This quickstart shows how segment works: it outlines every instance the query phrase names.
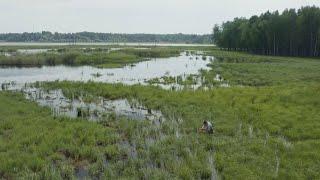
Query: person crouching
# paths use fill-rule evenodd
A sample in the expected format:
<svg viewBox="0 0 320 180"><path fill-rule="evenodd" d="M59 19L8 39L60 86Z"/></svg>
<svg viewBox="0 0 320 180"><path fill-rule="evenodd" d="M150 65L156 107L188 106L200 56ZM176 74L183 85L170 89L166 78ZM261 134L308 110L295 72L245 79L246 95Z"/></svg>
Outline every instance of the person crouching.
<svg viewBox="0 0 320 180"><path fill-rule="evenodd" d="M199 130L200 133L204 133L213 134L213 128L212 123L209 122L209 121L205 121L204 120L203 125Z"/></svg>

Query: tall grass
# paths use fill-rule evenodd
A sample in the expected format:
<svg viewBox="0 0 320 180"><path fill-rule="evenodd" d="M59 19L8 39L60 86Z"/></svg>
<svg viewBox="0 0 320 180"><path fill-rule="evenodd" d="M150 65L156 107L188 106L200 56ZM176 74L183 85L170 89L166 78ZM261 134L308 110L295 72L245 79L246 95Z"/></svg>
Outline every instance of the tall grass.
<svg viewBox="0 0 320 180"><path fill-rule="evenodd" d="M225 81L236 86L228 88L216 88L208 90L185 91L168 91L152 86L94 83L68 82L59 82L45 83L43 87L49 89L62 89L65 95L69 97L85 96L89 102L99 96L109 99L129 98L134 99L151 109L161 110L166 118L159 124L152 121L135 121L119 118L111 114L98 123L62 118L53 119L48 109L37 107L34 103L28 102L20 95L4 92L0 92L0 177L9 179L18 177L33 178L73 178L78 168L86 168L90 178L119 179L209 179L216 175L223 179L319 179L320 145L320 108L319 61L314 59L275 57L252 56L252 55L213 50L209 53L228 58L212 63L212 70L200 72L207 84L214 83L215 74L221 74ZM201 126L204 119L214 123L215 131L213 135L197 134L197 128ZM125 54L135 54L118 51ZM170 77L167 81L173 81Z"/></svg>
<svg viewBox="0 0 320 180"><path fill-rule="evenodd" d="M114 144L118 141L119 136L114 128L104 127L102 125L82 120L71 120L67 118L62 118L54 119L48 109L39 107L34 103L27 102L22 95L10 93L0 92L0 147L1 151L0 156L0 177L7 179L22 177L26 178L33 174L35 178L42 178L46 179L50 177L58 177L63 178L74 177L74 168L81 164L88 165L89 167L103 157L107 156L116 159L121 155L110 152L110 149L118 147Z"/></svg>
<svg viewBox="0 0 320 180"><path fill-rule="evenodd" d="M222 177L228 179L241 179L250 177L254 179L265 178L296 179L315 178L320 176L317 165L320 159L319 154L319 146L320 130L319 117L320 99L315 97L320 97L320 84L310 84L288 85L260 88L248 87L218 88L213 90L192 92L188 91L174 92L162 90L155 87L112 85L93 83L84 84L80 83L61 82L59 83L48 83L47 88L61 88L67 94L81 92L109 98L136 98L148 107L161 110L169 119L170 124L162 126L163 132L167 136L166 140L155 144L152 158L168 167L169 174L173 173L169 169L173 168L175 172L181 172L180 177L196 177L201 173L205 177L211 175L202 164L206 164L204 155L213 152L217 170ZM200 126L204 118L213 121L215 128L215 136L204 136L197 134L196 128ZM176 154L176 161L180 162L180 166L170 161L170 154ZM142 134L140 129L135 140L139 140ZM179 118L183 119L180 124L172 123ZM185 156L186 151L191 153L192 157ZM179 138L175 135L178 130ZM166 158L168 161L163 162Z"/></svg>
<svg viewBox="0 0 320 180"><path fill-rule="evenodd" d="M307 82L309 83L320 82L320 63L320 59L304 58L282 57L274 57L253 55L245 53L227 51L213 50L207 53L215 57L215 62L210 65L212 69L209 71L203 71L202 76L206 78L207 84L215 83L213 79L217 74L221 74L225 82L226 82L232 85L257 86L262 86L281 85L291 83Z"/></svg>

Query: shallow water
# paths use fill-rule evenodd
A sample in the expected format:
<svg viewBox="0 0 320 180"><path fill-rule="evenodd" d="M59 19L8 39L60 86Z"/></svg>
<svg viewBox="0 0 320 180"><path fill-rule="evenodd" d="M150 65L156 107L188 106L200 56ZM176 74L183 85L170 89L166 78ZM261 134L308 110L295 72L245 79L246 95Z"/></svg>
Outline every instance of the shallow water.
<svg viewBox="0 0 320 180"><path fill-rule="evenodd" d="M202 55L183 53L178 57L155 59L138 63L133 66L126 66L122 68L106 69L102 69L89 66L72 67L68 66L50 66L26 68L0 68L0 80L1 90L18 90L23 92L29 100L35 101L40 105L50 107L54 116L65 116L73 118L80 117L92 120L98 120L107 113L115 113L116 116L124 116L130 119L145 119L150 120L159 125L163 119L161 112L148 109L142 106L137 102L130 102L126 99L122 99L111 101L106 99L100 98L99 102L86 103L81 99L67 99L63 94L61 90L45 91L40 89L30 88L28 84L40 81L54 81L59 80L82 81L84 82L91 81L112 83L137 84L147 84L148 80L165 76L170 76L174 77L181 76L185 77L191 74L198 74L200 69L209 69L208 64L215 59L212 57L203 58ZM162 88L170 88L181 89L180 85L178 83L169 85L159 84ZM195 84L193 88L195 89L202 84Z"/></svg>
<svg viewBox="0 0 320 180"><path fill-rule="evenodd" d="M50 52L51 53L58 53L58 49L47 49L43 48L41 49L17 49L16 51L12 52L0 52L0 55L7 56L7 57L11 56L20 55L27 55L38 54ZM122 47L118 47L116 48L113 47L104 49L107 53L109 53L113 51L116 51L124 49L126 48ZM80 48L81 50L86 51L93 51L97 49L98 48ZM133 49L143 50L147 49L151 49L149 48L141 47L136 48L134 47Z"/></svg>
<svg viewBox="0 0 320 180"><path fill-rule="evenodd" d="M97 98L97 100L93 102L85 102L82 98L76 99L69 99L64 96L61 90L52 90L46 91L41 89L35 88L31 88L27 87L20 90L26 95L26 99L37 102L41 106L48 107L51 109L53 116L64 116L72 118L84 118L90 120L98 120L113 113L118 117L122 117L123 116L129 119L140 120L149 120L155 122L160 123L165 119L160 111L149 109L143 106L138 102L134 100L130 101L130 102L126 99L110 100L102 98Z"/></svg>
<svg viewBox="0 0 320 180"><path fill-rule="evenodd" d="M35 54L47 52L51 49L19 49L18 48L17 53L24 54Z"/></svg>
<svg viewBox="0 0 320 180"><path fill-rule="evenodd" d="M72 66L50 66L26 68L19 68L15 67L5 68L0 68L0 84L11 82L22 86L26 83L33 83L39 81L51 81L60 80L81 81L85 82L90 81L112 83L122 83L131 85L134 84L145 84L148 80L165 76L186 76L192 74L198 74L200 69L209 69L208 64L213 61L213 57L209 57L203 60L201 55L186 56L186 53L182 53L179 57L152 59L148 61L144 61L133 65L129 65L121 68L104 68L104 69L88 66L70 67ZM98 74L100 76L94 76Z"/></svg>

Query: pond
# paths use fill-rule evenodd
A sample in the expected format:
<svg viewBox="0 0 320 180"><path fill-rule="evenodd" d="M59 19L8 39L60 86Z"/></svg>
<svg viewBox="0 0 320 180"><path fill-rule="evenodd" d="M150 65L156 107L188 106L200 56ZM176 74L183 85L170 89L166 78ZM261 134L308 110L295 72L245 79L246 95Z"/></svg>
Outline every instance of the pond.
<svg viewBox="0 0 320 180"><path fill-rule="evenodd" d="M33 83L39 81L53 81L58 80L81 81L85 82L90 81L110 83L122 83L130 85L135 84L147 84L147 81L156 78L160 78L164 76L169 76L173 77L182 76L186 76L192 74L198 74L200 69L209 69L208 65L211 61L215 61L213 57L207 57L203 58L203 56L198 54L192 54L182 53L179 57L161 58L156 59L156 58L119 68L98 68L90 66L79 66L75 67L62 65L58 66L49 66L26 68L19 68L15 67L5 68L0 68L0 84L14 82L15 87L19 88L23 87L25 83Z"/></svg>

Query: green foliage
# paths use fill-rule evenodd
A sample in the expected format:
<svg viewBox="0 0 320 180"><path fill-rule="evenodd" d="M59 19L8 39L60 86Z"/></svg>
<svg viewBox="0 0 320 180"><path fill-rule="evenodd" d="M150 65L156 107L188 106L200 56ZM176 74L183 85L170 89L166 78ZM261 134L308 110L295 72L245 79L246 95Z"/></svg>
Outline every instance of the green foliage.
<svg viewBox="0 0 320 180"><path fill-rule="evenodd" d="M306 6L308 7L303 7L297 10L293 9L287 9L281 14L277 11L270 13L269 11L258 16L253 16L249 19L241 18L235 18L234 20L223 23L220 28L217 24L213 29L213 37L215 44L222 48L225 48L229 50L235 50L244 51L267 55L303 56L311 56L316 57L320 56L319 45L320 47L320 9L315 6Z"/></svg>
<svg viewBox="0 0 320 180"><path fill-rule="evenodd" d="M160 42L171 43L193 43L202 44L207 43L207 44L211 43L210 35L178 34L124 34L102 33L87 32L71 33L54 33L43 31L44 32L32 33L12 33L0 34L0 41L11 42L63 42L67 43L86 42L100 42L119 43L123 42L124 43L128 42L137 43L156 43Z"/></svg>

